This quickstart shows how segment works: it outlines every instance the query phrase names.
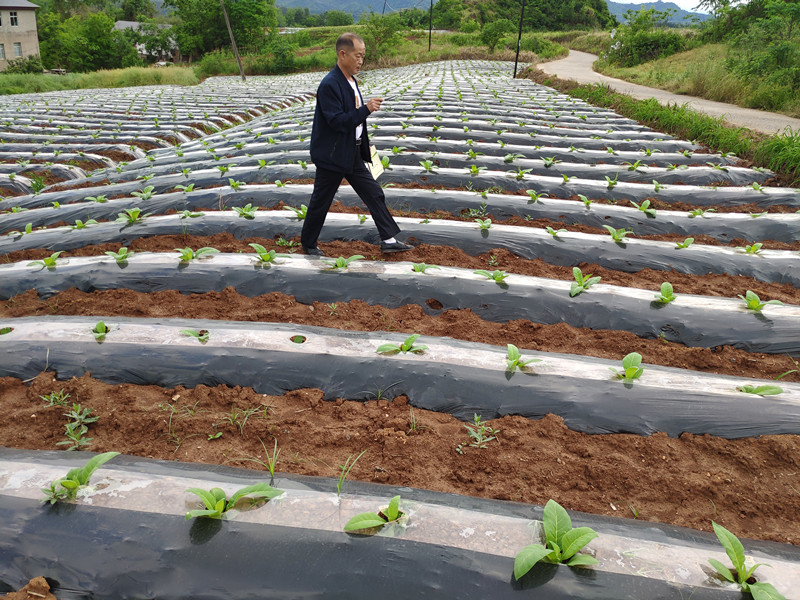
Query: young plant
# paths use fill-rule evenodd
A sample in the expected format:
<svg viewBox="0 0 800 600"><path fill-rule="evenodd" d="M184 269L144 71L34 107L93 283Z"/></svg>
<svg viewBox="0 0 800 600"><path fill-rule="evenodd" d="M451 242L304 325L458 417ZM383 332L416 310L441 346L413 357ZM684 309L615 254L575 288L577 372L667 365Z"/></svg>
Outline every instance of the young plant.
<svg viewBox="0 0 800 600"><path fill-rule="evenodd" d="M278 246L286 247L290 253L294 253L300 245L300 243L293 240L289 240L281 236L275 241Z"/></svg>
<svg viewBox="0 0 800 600"><path fill-rule="evenodd" d="M229 499L221 488L213 488L209 490L198 488L190 488L185 491L198 495L206 508L188 511L185 515L186 520L199 517L203 517L215 519L221 519L231 511L239 500L248 496L253 504L263 499L269 500L282 494L283 490L276 489L265 483L260 483L237 490Z"/></svg>
<svg viewBox="0 0 800 600"><path fill-rule="evenodd" d="M33 223L27 223L22 231L15 230L7 233L6 235L11 236L21 236L32 233L33 229ZM13 208L12 211L13 213ZM23 209L26 210L28 209Z"/></svg>
<svg viewBox="0 0 800 600"><path fill-rule="evenodd" d="M779 386L770 384L758 386L755 386L751 384L747 384L736 387L737 391L762 396L782 394L784 390Z"/></svg>
<svg viewBox="0 0 800 600"><path fill-rule="evenodd" d="M228 178L229 185L234 191L238 191L244 184L245 186L245 182L235 180L232 178Z"/></svg>
<svg viewBox="0 0 800 600"><path fill-rule="evenodd" d="M258 207L254 207L249 202L246 206L242 207L233 207L233 209L238 215L240 217L247 219L254 219L256 211L258 210Z"/></svg>
<svg viewBox="0 0 800 600"><path fill-rule="evenodd" d="M644 200L641 204L637 204L637 203L631 200L631 204L635 207L640 211L644 212L648 217L652 218L656 218L656 210L650 207L650 200Z"/></svg>
<svg viewBox="0 0 800 600"><path fill-rule="evenodd" d="M601 280L600 276L593 277L591 274L584 275L579 267L573 267L573 276L575 280L571 285L570 292L570 297L573 297L588 289L588 288Z"/></svg>
<svg viewBox="0 0 800 600"><path fill-rule="evenodd" d="M486 169L486 167L480 167L476 165L472 165L467 169L467 173L473 176L479 175L481 171Z"/></svg>
<svg viewBox="0 0 800 600"><path fill-rule="evenodd" d="M545 536L545 545L537 544L532 544L525 547L516 555L514 563L514 576L517 581L529 571L539 561L555 564L563 563L569 566L587 566L599 563L593 556L577 553L592 540L598 537L597 533L589 527L572 528L571 520L565 509L552 499L545 505L543 516L543 524Z"/></svg>
<svg viewBox="0 0 800 600"><path fill-rule="evenodd" d="M117 219L115 221L118 223L122 223L126 226L142 223L144 218L148 217L152 213L141 214L141 209L137 208L133 208L129 209L124 209L124 213L118 213Z"/></svg>
<svg viewBox="0 0 800 600"><path fill-rule="evenodd" d="M410 352L420 354L429 348L423 344L415 345L415 341L420 337L420 334L414 334L410 336L401 344L386 343L379 346L376 351L377 353L386 354L395 354L399 352L405 353Z"/></svg>
<svg viewBox="0 0 800 600"><path fill-rule="evenodd" d="M759 312L768 304L783 305L782 301L774 300L770 300L762 303L759 296L750 290L747 290L745 295L738 295L738 297L744 300L747 309Z"/></svg>
<svg viewBox="0 0 800 600"><path fill-rule="evenodd" d="M578 198L583 202L585 207L589 210L593 201L584 195L580 194L578 194Z"/></svg>
<svg viewBox="0 0 800 600"><path fill-rule="evenodd" d="M37 261L33 261L29 262L27 266L41 266L42 268L55 269L56 267L56 262L59 256L63 251L59 251L54 253L49 256Z"/></svg>
<svg viewBox="0 0 800 600"><path fill-rule="evenodd" d="M366 512L354 516L344 525L344 531L355 531L373 528L377 527L381 527L386 524L396 522L402 517L404 513L398 509L401 497L398 494L391 499L386 509L375 513Z"/></svg>
<svg viewBox="0 0 800 600"><path fill-rule="evenodd" d="M760 253L762 248L763 244L757 242L751 245L747 245L743 248L746 254L751 254L755 255Z"/></svg>
<svg viewBox="0 0 800 600"><path fill-rule="evenodd" d="M707 213L716 212L716 209L712 208L707 209L703 209L697 208L699 209L694 209L689 212L689 218L704 217Z"/></svg>
<svg viewBox="0 0 800 600"><path fill-rule="evenodd" d="M686 239L682 242L677 242L676 245L676 249L685 249L692 245L694 242L694 238L690 237Z"/></svg>
<svg viewBox="0 0 800 600"><path fill-rule="evenodd" d="M642 375L644 368L640 366L642 361L642 357L639 353L633 352L625 356L622 361L623 370L619 371L610 367L609 368L615 375L617 379L621 379L627 382L637 379Z"/></svg>
<svg viewBox="0 0 800 600"><path fill-rule="evenodd" d="M361 224L365 223L367 216L363 214L358 214L357 217L359 221L360 225Z"/></svg>
<svg viewBox="0 0 800 600"><path fill-rule="evenodd" d="M59 406L63 406L66 404L66 400L70 397L70 393L65 393L63 388L57 392L53 391L48 396L40 395L40 398L46 402L45 406L48 407Z"/></svg>
<svg viewBox="0 0 800 600"><path fill-rule="evenodd" d="M412 272L418 272L425 273L429 269L438 269L441 267L434 265L429 265L425 263L412 263Z"/></svg>
<svg viewBox="0 0 800 600"><path fill-rule="evenodd" d="M187 262L209 256L220 252L218 250L211 247L204 247L200 248L196 251L194 251L189 247L184 248L174 248L175 251L179 252L181 262Z"/></svg>
<svg viewBox="0 0 800 600"><path fill-rule="evenodd" d="M554 157L544 157L543 160L545 168L549 168L557 164L562 162L561 160L557 159Z"/></svg>
<svg viewBox="0 0 800 600"><path fill-rule="evenodd" d="M436 167L433 161L427 160L423 160L425 161L420 161L419 163L423 168L424 172L429 172L434 173Z"/></svg>
<svg viewBox="0 0 800 600"><path fill-rule="evenodd" d="M507 371L514 371L518 368L523 371L527 364L535 362L541 362L541 360L533 358L531 359L523 359L519 350L514 344L507 344Z"/></svg>
<svg viewBox="0 0 800 600"><path fill-rule="evenodd" d="M80 219L76 219L75 224L70 226L69 227L73 230L85 229L88 225L98 224L97 220L92 219L88 219L85 223Z"/></svg>
<svg viewBox="0 0 800 600"><path fill-rule="evenodd" d="M106 452L95 456L88 461L83 467L70 469L64 478L56 480L51 483L49 488L42 488L46 498L41 502L46 503L54 504L59 501L63 501L75 498L79 489L87 485L92 475L101 465L119 455L119 452Z"/></svg>
<svg viewBox="0 0 800 600"><path fill-rule="evenodd" d="M127 247L122 247L116 252L110 251L106 251L105 254L111 257L119 264L125 263L129 258L136 253L133 251L129 251Z"/></svg>
<svg viewBox="0 0 800 600"><path fill-rule="evenodd" d="M366 452L364 449L359 455L353 458L353 454L349 455L345 463L339 465L340 474L337 483L337 495L340 495L345 480L356 463Z"/></svg>
<svg viewBox="0 0 800 600"><path fill-rule="evenodd" d="M772 566L765 563L757 563L748 569L745 564L746 560L743 546L737 537L725 528L712 521L714 531L733 565L733 570L715 559L708 559L713 568L727 581L738 584L744 593L750 593L755 600L786 600L771 584L764 582L747 583L749 579L753 576L756 569L760 566Z"/></svg>
<svg viewBox="0 0 800 600"><path fill-rule="evenodd" d="M608 225L603 225L603 227L607 229L612 239L616 243L625 243L627 235L633 235L633 231L623 228L616 229Z"/></svg>
<svg viewBox="0 0 800 600"><path fill-rule="evenodd" d="M509 171L509 173L515 177L518 181L523 180L525 176L533 170L531 169L525 169L518 167L516 171Z"/></svg>
<svg viewBox="0 0 800 600"><path fill-rule="evenodd" d="M255 243L247 244L254 249L256 253L258 262L262 264L267 264L274 263L276 258L289 258L289 255L276 253L274 250L267 250L262 245Z"/></svg>
<svg viewBox="0 0 800 600"><path fill-rule="evenodd" d="M141 201L145 201L150 199L154 190L154 186L147 186L142 191L132 192L132 196L138 197Z"/></svg>
<svg viewBox="0 0 800 600"><path fill-rule="evenodd" d="M465 426L471 439L470 446L483 449L487 448L486 443L497 439L497 435L501 432L499 430L493 429L482 422L482 417L475 413L473 417L473 425L465 424Z"/></svg>
<svg viewBox="0 0 800 600"><path fill-rule="evenodd" d="M495 270L491 272L484 270L477 270L472 273L486 277L494 281L499 284L503 283L504 279L508 277L508 275L505 271Z"/></svg>
<svg viewBox="0 0 800 600"><path fill-rule="evenodd" d="M281 451L278 447L278 441L275 437L272 457L269 453L263 441L260 437L259 440L265 453L266 461L259 459L261 458L248 457L240 459L241 460L254 462L268 469L272 478L274 479L275 467Z"/></svg>
<svg viewBox="0 0 800 600"><path fill-rule="evenodd" d="M567 230L563 228L556 230L549 226L546 226L546 230L552 237L557 238L560 233L568 232L567 231Z"/></svg>
<svg viewBox="0 0 800 600"><path fill-rule="evenodd" d="M526 190L526 192L529 196L529 204L538 202L541 197L548 197L547 193L538 193L534 190Z"/></svg>
<svg viewBox="0 0 800 600"><path fill-rule="evenodd" d="M673 292L673 286L668 282L662 282L660 289L660 293L656 295L654 301L660 304L667 304L675 300L677 297Z"/></svg>
<svg viewBox="0 0 800 600"><path fill-rule="evenodd" d="M183 329L179 332L184 335L196 338L201 344L205 344L208 340L210 335L208 330Z"/></svg>
<svg viewBox="0 0 800 600"><path fill-rule="evenodd" d="M285 206L284 209L293 211L295 214L298 220L304 220L306 217L308 208L306 204L301 204L300 208L289 206Z"/></svg>
<svg viewBox="0 0 800 600"><path fill-rule="evenodd" d="M99 321L95 326L92 331L96 341L99 343L104 341L105 337L110 330L110 329L103 321Z"/></svg>
<svg viewBox="0 0 800 600"><path fill-rule="evenodd" d="M333 270L342 269L346 269L353 262L359 260L364 259L364 255L354 255L348 258L338 257L334 261L324 260L323 262L329 265Z"/></svg>
<svg viewBox="0 0 800 600"><path fill-rule="evenodd" d="M490 218L484 219L483 219L478 218L473 220L478 223L480 230L487 230L491 228L491 226L492 222Z"/></svg>
<svg viewBox="0 0 800 600"><path fill-rule="evenodd" d="M614 188L618 183L618 177L615 177L613 180L606 176L605 177L607 184L607 189L610 190Z"/></svg>
<svg viewBox="0 0 800 600"><path fill-rule="evenodd" d="M181 220L188 218L196 218L201 217L206 215L202 212L193 212L189 210L185 210L179 213Z"/></svg>

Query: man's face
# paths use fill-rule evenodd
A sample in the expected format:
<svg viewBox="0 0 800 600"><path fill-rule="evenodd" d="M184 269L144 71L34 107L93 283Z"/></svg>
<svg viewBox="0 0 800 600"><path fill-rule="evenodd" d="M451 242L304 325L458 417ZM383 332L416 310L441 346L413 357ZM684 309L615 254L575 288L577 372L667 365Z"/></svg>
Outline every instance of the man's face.
<svg viewBox="0 0 800 600"><path fill-rule="evenodd" d="M358 40L353 40L354 47L340 51L338 63L341 69L346 76L351 77L358 73L363 63L365 55L365 47L364 43Z"/></svg>

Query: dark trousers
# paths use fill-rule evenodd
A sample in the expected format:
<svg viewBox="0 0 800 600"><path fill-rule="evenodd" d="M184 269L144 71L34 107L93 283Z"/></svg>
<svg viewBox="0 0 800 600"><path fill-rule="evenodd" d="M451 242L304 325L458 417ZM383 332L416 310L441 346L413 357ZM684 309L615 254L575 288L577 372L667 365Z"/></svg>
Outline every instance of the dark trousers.
<svg viewBox="0 0 800 600"><path fill-rule="evenodd" d="M387 209L383 190L369 172L357 149L352 173L344 173L317 167L314 187L301 233L301 243L304 248L316 248L318 239L334 197L343 178L347 180L369 211L377 227L381 240L389 239L401 231Z"/></svg>

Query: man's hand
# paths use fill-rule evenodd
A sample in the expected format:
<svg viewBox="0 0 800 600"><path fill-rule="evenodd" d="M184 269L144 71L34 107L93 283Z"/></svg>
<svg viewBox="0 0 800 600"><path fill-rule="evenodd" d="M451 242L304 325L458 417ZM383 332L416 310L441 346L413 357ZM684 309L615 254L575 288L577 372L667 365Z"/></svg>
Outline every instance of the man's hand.
<svg viewBox="0 0 800 600"><path fill-rule="evenodd" d="M365 103L370 112L371 113L379 110L383 101L383 98L371 98Z"/></svg>

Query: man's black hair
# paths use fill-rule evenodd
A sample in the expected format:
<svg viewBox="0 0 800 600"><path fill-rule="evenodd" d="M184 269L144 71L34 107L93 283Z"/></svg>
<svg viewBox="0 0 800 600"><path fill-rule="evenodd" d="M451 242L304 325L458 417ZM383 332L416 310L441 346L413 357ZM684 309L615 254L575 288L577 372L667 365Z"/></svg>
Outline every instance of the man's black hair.
<svg viewBox="0 0 800 600"><path fill-rule="evenodd" d="M363 43L363 39L359 35L354 33L347 32L340 35L336 42L335 48L337 56L340 51L344 49L350 49L354 48L354 41L357 40Z"/></svg>

